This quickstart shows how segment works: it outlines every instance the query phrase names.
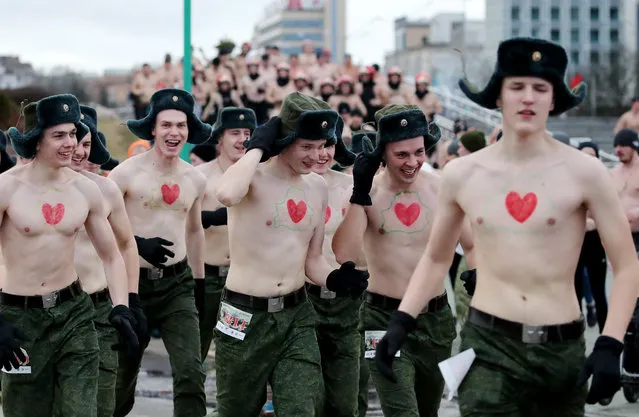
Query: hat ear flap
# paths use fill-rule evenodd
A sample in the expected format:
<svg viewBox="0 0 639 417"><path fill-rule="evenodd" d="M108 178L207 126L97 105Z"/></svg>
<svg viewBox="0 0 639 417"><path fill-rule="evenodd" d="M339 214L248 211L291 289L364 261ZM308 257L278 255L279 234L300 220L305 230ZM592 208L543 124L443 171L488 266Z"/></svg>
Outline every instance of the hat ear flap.
<svg viewBox="0 0 639 417"><path fill-rule="evenodd" d="M587 93L588 88L586 83L585 82L581 82L571 90L571 92L579 101L579 102L583 101Z"/></svg>
<svg viewBox="0 0 639 417"><path fill-rule="evenodd" d="M441 136L441 131L439 127L435 122L428 123L428 127L429 135L435 142L440 140Z"/></svg>

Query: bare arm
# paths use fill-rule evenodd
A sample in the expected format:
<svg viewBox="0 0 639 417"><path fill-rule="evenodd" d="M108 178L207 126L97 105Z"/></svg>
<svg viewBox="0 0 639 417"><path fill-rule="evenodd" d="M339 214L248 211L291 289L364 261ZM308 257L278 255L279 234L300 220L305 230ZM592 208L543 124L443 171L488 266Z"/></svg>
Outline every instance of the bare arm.
<svg viewBox="0 0 639 417"><path fill-rule="evenodd" d="M86 231L98 255L103 263L105 271L110 295L114 305L123 305L128 306L127 276L124 261L118 249L114 235L107 219L107 214L102 195L97 185L86 178L87 183L81 185L81 190L87 199L89 206L89 212L85 222Z"/></svg>
<svg viewBox="0 0 639 417"><path fill-rule="evenodd" d="M305 268L306 276L317 285L324 287L326 286L326 280L328 276L333 269L328 263L323 255L323 242L325 234L325 225L322 216L318 216L319 221L315 229L309 245L305 263ZM321 190L317 190L323 194L322 214L326 212L326 208L328 201L328 190L325 183Z"/></svg>
<svg viewBox="0 0 639 417"><path fill-rule="evenodd" d="M228 207L236 205L240 203L248 193L249 188L261 159L263 152L261 149L251 149L237 162L228 168L220 179L216 192L216 197L220 203Z"/></svg>
<svg viewBox="0 0 639 417"><path fill-rule="evenodd" d="M108 193L110 202L112 206L112 210L108 218L109 222L125 264L126 271L128 279L128 293L138 293L139 275L139 258L138 251L131 225L125 207L123 198L116 186L114 186L112 191Z"/></svg>
<svg viewBox="0 0 639 417"><path fill-rule="evenodd" d="M626 113L619 118L619 119L614 129L614 133L616 134L618 132L622 129L626 127Z"/></svg>
<svg viewBox="0 0 639 417"><path fill-rule="evenodd" d="M461 174L455 166L442 171L442 182L439 188L438 201L432 231L426 248L412 276L401 303L399 309L416 318L428 301L434 297L439 285L447 274L454 255L455 248L460 236L464 219L464 213L456 201L456 194L458 187L458 178ZM457 162L461 160L453 160Z"/></svg>
<svg viewBox="0 0 639 417"><path fill-rule="evenodd" d="M201 220L201 202L204 196L205 180L203 177L201 183L197 183L199 194L191 208L188 215L186 227L186 246L188 262L193 274L194 279L203 279L205 274L204 267L204 254L205 238L204 231ZM201 175L198 171L197 175Z"/></svg>
<svg viewBox="0 0 639 417"><path fill-rule="evenodd" d="M351 203L347 209L345 217L333 236L332 244L332 248L338 263L342 264L348 261L357 261L361 256L363 244L363 237L368 224L368 219L364 206Z"/></svg>
<svg viewBox="0 0 639 417"><path fill-rule="evenodd" d="M639 295L639 262L634 247L629 226L622 206L613 184L603 165L597 161L593 161L583 168L584 174L583 184L588 184L585 188L585 202L596 224L603 245L611 263L615 279L611 290L608 316L602 334L623 341L625 333Z"/></svg>

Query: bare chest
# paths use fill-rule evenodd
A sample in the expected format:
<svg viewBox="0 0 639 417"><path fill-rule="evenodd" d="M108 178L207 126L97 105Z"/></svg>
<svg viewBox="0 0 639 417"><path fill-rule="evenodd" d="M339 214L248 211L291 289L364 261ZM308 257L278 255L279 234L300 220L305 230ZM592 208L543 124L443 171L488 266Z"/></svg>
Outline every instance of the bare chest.
<svg viewBox="0 0 639 417"><path fill-rule="evenodd" d="M147 211L151 213L160 211L163 212L169 211L186 213L192 206L197 196L197 190L188 176L175 176L154 177L145 173L135 178L126 194L126 202L129 209L132 205L137 210Z"/></svg>
<svg viewBox="0 0 639 417"><path fill-rule="evenodd" d="M208 179L206 184L204 197L202 201L202 210L214 210L223 206L217 199L216 194L219 176L213 176Z"/></svg>
<svg viewBox="0 0 639 417"><path fill-rule="evenodd" d="M615 170L612 172L612 176L618 195L622 197L639 198L639 171L629 171Z"/></svg>
<svg viewBox="0 0 639 417"><path fill-rule="evenodd" d="M43 192L38 192L24 188L17 191L12 198L7 213L17 230L27 236L37 236L43 234L56 233L71 236L78 232L87 219L89 208L87 203L82 194L74 188L68 188Z"/></svg>
<svg viewBox="0 0 639 417"><path fill-rule="evenodd" d="M325 233L333 235L343 220L345 215L347 202L348 201L349 193L345 188L337 187L329 190L328 203L325 212L324 220L325 226Z"/></svg>
<svg viewBox="0 0 639 417"><path fill-rule="evenodd" d="M367 210L372 234L377 234L382 241L390 240L400 243L413 244L426 242L431 229L434 216L435 201L436 197L434 193L428 190L414 191L406 191L394 193L384 190L377 190L373 196L373 206Z"/></svg>

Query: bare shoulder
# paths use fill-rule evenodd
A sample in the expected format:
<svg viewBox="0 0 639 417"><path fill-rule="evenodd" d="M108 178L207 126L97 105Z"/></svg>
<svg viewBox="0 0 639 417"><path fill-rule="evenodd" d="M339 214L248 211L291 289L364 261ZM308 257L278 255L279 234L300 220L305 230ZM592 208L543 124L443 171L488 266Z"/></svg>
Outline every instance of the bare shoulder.
<svg viewBox="0 0 639 417"><path fill-rule="evenodd" d="M20 176L25 166L20 166L8 170L1 174L0 175L0 187L3 191L0 195L0 206L4 207L7 205L15 191L19 186L21 182L20 180Z"/></svg>
<svg viewBox="0 0 639 417"><path fill-rule="evenodd" d="M302 180L309 186L313 188L318 190L322 190L327 191L328 187L327 183L323 177L315 173L311 173L302 176Z"/></svg>
<svg viewBox="0 0 639 417"><path fill-rule="evenodd" d="M203 188L206 183L206 178L205 174L188 163L186 161L180 160L180 170L186 174L193 182L197 188Z"/></svg>
<svg viewBox="0 0 639 417"><path fill-rule="evenodd" d="M441 185L459 185L472 174L472 170L488 156L487 154L482 155L482 151L479 151L472 154L464 156L463 158L457 158L450 161L445 165L443 169L439 171L438 175L433 175Z"/></svg>
<svg viewBox="0 0 639 417"><path fill-rule="evenodd" d="M82 174L97 184L101 191L104 196L110 200L115 197L122 198L121 193L116 183L112 180L106 177L89 172L85 172Z"/></svg>
<svg viewBox="0 0 639 417"><path fill-rule="evenodd" d="M602 180L610 180L610 172L600 160L570 147L565 147L569 149L563 150L565 157L566 164L569 169L569 171L575 174L580 183L586 186L594 185L592 181L598 182Z"/></svg>
<svg viewBox="0 0 639 417"><path fill-rule="evenodd" d="M75 172L70 169L67 169L67 174L74 185L85 197L92 202L101 201L102 194L100 188L96 182L80 173Z"/></svg>
<svg viewBox="0 0 639 417"><path fill-rule="evenodd" d="M333 171L334 175L335 181L340 187L351 187L353 184L353 179L352 175L345 174L341 172L335 171Z"/></svg>

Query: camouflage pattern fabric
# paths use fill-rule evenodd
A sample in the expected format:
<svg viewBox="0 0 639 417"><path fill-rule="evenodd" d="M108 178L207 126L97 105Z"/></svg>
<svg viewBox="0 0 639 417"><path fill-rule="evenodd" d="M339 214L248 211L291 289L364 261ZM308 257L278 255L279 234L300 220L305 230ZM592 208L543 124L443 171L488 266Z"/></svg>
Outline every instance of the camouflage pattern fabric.
<svg viewBox="0 0 639 417"><path fill-rule="evenodd" d="M309 300L275 313L258 310L253 310L225 301L223 295L219 314L221 319L215 331L216 379L217 385L217 412L220 417L257 416L265 403L267 382L272 386L274 411L277 417L289 417L314 416L321 388L321 375L320 354L315 333L317 317ZM217 328L230 314L245 321L238 328L243 337L235 333L236 338L224 333Z"/></svg>
<svg viewBox="0 0 639 417"><path fill-rule="evenodd" d="M97 417L98 375L99 356L98 337L93 323L94 313L93 304L87 293L83 293L52 308L32 308L28 309L4 305L0 305L0 311L8 322L22 330L29 340L21 343L29 357L30 373L2 373L2 405L4 417L50 417L56 409L63 417Z"/></svg>
<svg viewBox="0 0 639 417"><path fill-rule="evenodd" d="M118 336L117 332L109 322L108 317L112 308L112 304L111 299L95 303L95 311L94 324L98 335L99 353L98 397L97 403L98 407L97 417L112 417L115 407L115 393L118 365L118 354L110 347L118 342Z"/></svg>
<svg viewBox="0 0 639 417"><path fill-rule="evenodd" d="M139 292L142 306L148 321L149 328L158 328L169 356L173 380L173 389L174 417L197 417L206 415L206 400L204 388L205 374L200 354L200 341L198 313L195 306L194 289L195 285L189 268L181 274L168 276L155 280L140 277ZM119 355L119 364L116 388L116 410L113 417L122 417L129 414L134 404L136 383L142 357L135 361L128 360L124 355Z"/></svg>
<svg viewBox="0 0 639 417"><path fill-rule="evenodd" d="M460 275L468 269L465 256L462 257L458 267L454 290L455 302L456 318L458 323L462 326L464 325L467 315L468 308L470 304L471 298L466 291L464 286L464 282L460 280Z"/></svg>
<svg viewBox="0 0 639 417"><path fill-rule="evenodd" d="M419 314L417 328L409 336L393 363L393 368L398 380L395 384L381 375L374 364L374 353L376 342L385 334L392 311L380 309L364 302L360 311L361 330L365 333L366 354L371 376L378 394L384 415L396 417L437 417L444 387L444 382L437 364L451 356L452 343L456 336L455 322L449 305L438 311ZM372 331L381 332L370 341L367 333Z"/></svg>
<svg viewBox="0 0 639 417"><path fill-rule="evenodd" d="M361 331L359 335L360 339L360 368L359 377L358 400L358 417L366 417L368 406L369 389L370 371L365 356L364 334Z"/></svg>
<svg viewBox="0 0 639 417"><path fill-rule="evenodd" d="M320 351L323 380L323 398L320 405L318 416L333 417L356 417L358 413L358 402L360 371L361 341L358 329L358 311L362 301L360 297L354 300L350 297L336 297L332 299L325 299L309 294L310 299L318 315L318 325L316 329L316 333Z"/></svg>
<svg viewBox="0 0 639 417"><path fill-rule="evenodd" d="M215 325L219 308L221 295L226 281L226 277L220 277L217 275L205 275L205 292L206 296L205 303L205 314L199 325L200 329L201 356L203 361L206 359L213 339Z"/></svg>
<svg viewBox="0 0 639 417"><path fill-rule="evenodd" d="M583 417L588 386L576 387L577 378L585 360L585 342L583 336L577 340L529 344L502 334L476 325L467 321L461 333L461 352L472 347L476 354L476 358L458 390L461 416L466 417L500 416L517 417Z"/></svg>

